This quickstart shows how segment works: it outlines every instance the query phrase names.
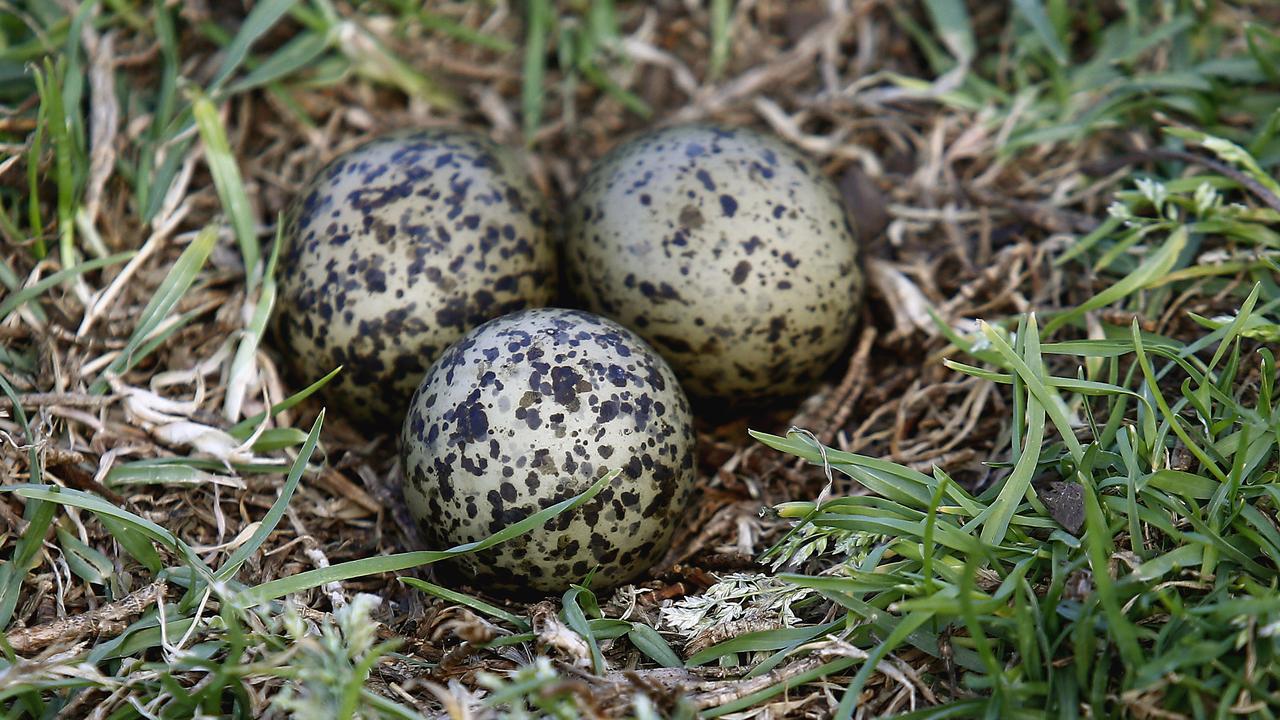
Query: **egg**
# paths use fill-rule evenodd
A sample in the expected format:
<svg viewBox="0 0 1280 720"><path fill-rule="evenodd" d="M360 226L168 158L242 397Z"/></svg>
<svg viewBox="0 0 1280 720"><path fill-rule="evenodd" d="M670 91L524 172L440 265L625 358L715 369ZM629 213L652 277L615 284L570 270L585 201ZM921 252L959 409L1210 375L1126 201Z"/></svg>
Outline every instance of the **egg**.
<svg viewBox="0 0 1280 720"><path fill-rule="evenodd" d="M623 471L584 506L562 514L537 529L488 550L459 557L454 563L463 575L491 587L522 592L558 591L594 572L593 588L609 587L635 579L663 555L686 507L694 477L694 434L689 404L667 362L638 336L614 322L580 310L544 308L521 311L483 324L448 349L429 371L412 399L400 439L405 498L425 537L437 549L482 539L543 509L581 493L611 469Z"/></svg>
<svg viewBox="0 0 1280 720"><path fill-rule="evenodd" d="M278 299L275 326L279 346L300 380L311 381L341 365L344 369L325 389L328 402L355 420L399 423L409 399L432 362L451 344L483 321L520 309L546 305L556 294L556 267L545 202L514 155L479 134L455 129L433 129L383 136L342 155L318 173L291 210L278 262Z"/></svg>
<svg viewBox="0 0 1280 720"><path fill-rule="evenodd" d="M651 342L669 360L690 395L736 401L759 400L794 394L811 385L843 351L853 334L863 286L856 239L838 191L813 162L778 138L748 129L695 124L658 130L617 147L592 167L569 209L564 240L565 271L569 287L585 309L616 319Z"/></svg>

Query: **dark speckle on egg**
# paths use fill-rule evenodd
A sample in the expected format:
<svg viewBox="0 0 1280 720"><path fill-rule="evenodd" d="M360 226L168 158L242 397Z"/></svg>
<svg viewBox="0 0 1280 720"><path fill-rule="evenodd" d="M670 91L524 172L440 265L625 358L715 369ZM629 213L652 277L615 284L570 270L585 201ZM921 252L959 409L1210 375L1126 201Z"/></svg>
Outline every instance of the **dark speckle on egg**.
<svg viewBox="0 0 1280 720"><path fill-rule="evenodd" d="M687 506L694 476L694 435L689 405L668 364L638 336L614 322L584 311L546 308L517 312L481 325L446 351L427 373L413 399L400 437L406 501L434 550L482 539L540 510L580 493L611 469L624 471L590 501L534 530L488 550L460 557L454 565L485 587L523 591L559 591L596 569L592 587L605 588L635 579L664 553Z"/></svg>
<svg viewBox="0 0 1280 720"><path fill-rule="evenodd" d="M556 272L544 201L514 156L481 135L467 131L436 129L383 136L344 154L320 171L290 211L278 266L279 296L274 324L276 339L299 382L311 382L341 364L345 368L324 390L329 402L353 420L398 421L423 374L442 350L483 321L520 309L546 305L556 294ZM473 413L464 433L483 426L483 413Z"/></svg>
<svg viewBox="0 0 1280 720"><path fill-rule="evenodd" d="M813 162L778 138L747 129L692 125L662 129L624 143L599 161L586 176L568 214L564 245L567 286L586 309L611 317L639 333L663 353L690 394L703 397L749 401L801 392L833 362L852 336L864 285L856 243L839 193ZM657 291L665 287L675 291L668 296Z"/></svg>

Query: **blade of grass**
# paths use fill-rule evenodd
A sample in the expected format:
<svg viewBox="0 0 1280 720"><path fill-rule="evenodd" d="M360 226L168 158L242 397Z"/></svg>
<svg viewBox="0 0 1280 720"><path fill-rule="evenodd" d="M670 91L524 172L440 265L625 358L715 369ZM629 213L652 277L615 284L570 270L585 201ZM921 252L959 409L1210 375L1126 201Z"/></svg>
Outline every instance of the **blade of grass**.
<svg viewBox="0 0 1280 720"><path fill-rule="evenodd" d="M372 33L360 24L351 20L344 20L337 23L332 31L337 40L337 46L350 61L356 72L372 80L393 85L409 96L445 110L458 109L461 103L451 92L395 55Z"/></svg>
<svg viewBox="0 0 1280 720"><path fill-rule="evenodd" d="M124 522L108 516L99 515L98 520L123 550L153 574L158 573L164 568L164 562L148 537L134 529Z"/></svg>
<svg viewBox="0 0 1280 720"><path fill-rule="evenodd" d="M847 619L841 618L828 624L808 627L785 628L747 633L704 649L689 657L685 664L689 667L703 665L723 657L739 653L779 649L810 641L817 637L837 630L845 626Z"/></svg>
<svg viewBox="0 0 1280 720"><path fill-rule="evenodd" d="M562 612L566 625L581 637L587 643L590 653L593 671L598 675L604 675L607 669L596 638L588 625L587 618L578 603L578 598L590 592L580 586L574 585L562 595Z"/></svg>
<svg viewBox="0 0 1280 720"><path fill-rule="evenodd" d="M508 622L522 632L530 631L530 626L526 620L514 614L476 598L420 579L409 577L398 577L400 582L449 602L467 607L489 616Z"/></svg>
<svg viewBox="0 0 1280 720"><path fill-rule="evenodd" d="M1045 428L1045 408L1028 389L1024 397L1025 419L1027 431L1013 471L1006 480L998 496L988 509L989 513L983 523L981 538L987 545L998 545L1003 542L1011 519L1030 488L1040 460ZM1020 333L1018 341L1022 348L1023 359L1033 373L1043 376L1043 363L1039 350L1038 331L1033 313L1027 318L1024 333ZM1023 422L1015 417L1015 422Z"/></svg>
<svg viewBox="0 0 1280 720"><path fill-rule="evenodd" d="M933 614L929 612L913 612L902 618L884 641L880 643L868 654L858 672L845 691L835 716L840 720L851 720L855 708L863 688L884 657L895 649L913 633L932 618Z"/></svg>
<svg viewBox="0 0 1280 720"><path fill-rule="evenodd" d="M1056 402L1060 397L1042 381L1043 368L1033 369L1008 343L994 328L984 322L980 322L981 330L992 346L1003 358L1009 367L1020 376L1030 392L1049 416L1063 441L1067 446L1077 463L1083 458L1084 451L1060 402ZM1032 322L1028 322L1028 332L1035 332L1036 325ZM1037 345L1037 359L1039 354Z"/></svg>
<svg viewBox="0 0 1280 720"><path fill-rule="evenodd" d="M29 523L15 544L13 556L8 563L0 567L0 631L7 628L17 604L23 582L41 550L44 537L53 519L55 506L31 500L24 509L24 519ZM28 457L30 480L35 484L43 481L42 468L35 439L15 390L6 378L0 373L0 389L10 400L16 418L26 437L29 446Z"/></svg>
<svg viewBox="0 0 1280 720"><path fill-rule="evenodd" d="M212 580L213 574L188 545L169 531L153 522L117 507L103 499L79 490L49 486L25 484L0 487L0 492L8 492L27 499L34 499L74 507L92 512L96 515L118 521L156 542L163 544L178 554L197 572L207 580Z"/></svg>
<svg viewBox="0 0 1280 720"><path fill-rule="evenodd" d="M279 495L248 540L235 550L214 575L215 582L224 582L233 578L243 563L258 550L274 530L286 511L287 507L317 444L325 415L325 410L321 409L307 438L292 466Z"/></svg>
<svg viewBox="0 0 1280 720"><path fill-rule="evenodd" d="M135 255L136 251L130 251L103 258L91 260L58 271L29 286L11 294L0 302L0 320L4 319L22 305L38 297L46 291L68 279L84 273L126 261Z"/></svg>
<svg viewBox="0 0 1280 720"><path fill-rule="evenodd" d="M1078 474L1077 477L1084 491L1085 525L1084 546L1092 571L1097 595L1107 618L1107 637L1116 643L1127 668L1137 669L1143 665L1143 652L1137 640L1135 629L1124 613L1116 596L1115 585L1109 574L1109 561L1112 551L1112 535L1108 526L1091 479Z"/></svg>
<svg viewBox="0 0 1280 720"><path fill-rule="evenodd" d="M929 13L933 25L941 41L958 64L966 67L976 55L976 44L973 33L971 18L962 0L927 0L924 4Z"/></svg>
<svg viewBox="0 0 1280 720"><path fill-rule="evenodd" d="M279 252L283 225L282 218L277 218L277 236L264 272L261 293L249 323L244 329L241 339L228 371L224 404L224 417L232 423L239 418L242 404L250 382L256 370L255 357L261 339L264 335L276 298L277 288L274 274Z"/></svg>
<svg viewBox="0 0 1280 720"><path fill-rule="evenodd" d="M218 72L209 87L211 92L215 91L223 85L244 61L252 44L273 28L288 12L296 4L296 0L261 0L254 4L244 20L231 43L224 50L223 59Z"/></svg>
<svg viewBox="0 0 1280 720"><path fill-rule="evenodd" d="M412 15L424 29L440 32L453 38L504 54L514 51L516 47L513 43L499 36L485 33L471 28L443 15L431 11L410 0L390 0L402 15Z"/></svg>
<svg viewBox="0 0 1280 720"><path fill-rule="evenodd" d="M272 406L270 410L270 416L273 417L294 407L319 390L331 380L342 370L341 365L299 392ZM267 418L268 413L264 411L244 419L227 430L228 434L239 440L244 440L251 436L256 426L262 423Z"/></svg>
<svg viewBox="0 0 1280 720"><path fill-rule="evenodd" d="M702 711L701 718L716 718L755 706L762 701L781 693L800 687L809 682L835 675L859 662L859 660L850 658L840 658L826 663L811 670L805 671L778 683L725 704Z"/></svg>
<svg viewBox="0 0 1280 720"><path fill-rule="evenodd" d="M113 466L103 480L104 485L113 489L124 486L156 484L163 485L178 485L197 486L211 483L243 488L245 484L234 476L214 474L185 464L159 465L142 465L126 464Z"/></svg>
<svg viewBox="0 0 1280 720"><path fill-rule="evenodd" d="M60 257L63 268L73 268L77 260L74 245L74 200L77 190L74 163L83 164L83 160L75 145L70 126L71 121L64 103L64 86L67 79L65 57L60 57L58 61L46 58L44 65L44 73L37 76L41 104L48 107L46 118L54 154Z"/></svg>
<svg viewBox="0 0 1280 720"><path fill-rule="evenodd" d="M710 53L709 77L714 80L720 77L729 57L730 45L730 24L732 7L731 0L711 0L710 9L710 29L712 39Z"/></svg>
<svg viewBox="0 0 1280 720"><path fill-rule="evenodd" d="M1163 276L1172 270L1177 259L1187 245L1190 237L1184 226L1174 230L1160 247L1147 255L1141 264L1132 272L1122 279L1078 306L1053 318L1045 325L1044 332L1048 336L1059 328L1091 310L1101 308L1128 296L1147 286L1159 282Z"/></svg>
<svg viewBox="0 0 1280 720"><path fill-rule="evenodd" d="M60 526L56 530L58 541L70 569L83 579L94 584L104 584L114 571L113 563L107 556L82 541L69 531Z"/></svg>
<svg viewBox="0 0 1280 720"><path fill-rule="evenodd" d="M328 583L375 574L400 571L483 550L538 528L562 512L573 510L587 502L620 473L619 469L604 475L581 494L551 506L503 529L487 538L440 551L417 551L352 561L263 583L242 593L240 600L243 606L249 608L289 594L299 592Z"/></svg>
<svg viewBox="0 0 1280 720"><path fill-rule="evenodd" d="M256 288L260 278L258 265L261 254L251 209L236 160L232 154L217 110L208 97L198 91L193 91L193 101L192 110L204 148L205 159L212 175L219 199L233 226L240 248L245 267L247 292L252 293Z"/></svg>
<svg viewBox="0 0 1280 720"><path fill-rule="evenodd" d="M1172 411L1163 395L1159 390L1158 382L1142 343L1137 320L1135 319L1131 329L1137 360L1140 368L1155 402L1166 422L1188 450L1219 482L1227 482L1227 476L1197 443L1193 440L1182 426L1176 414Z"/></svg>
<svg viewBox="0 0 1280 720"><path fill-rule="evenodd" d="M1013 5L1031 27L1037 37L1058 65L1067 65L1069 61L1066 50L1040 0L1014 0Z"/></svg>
<svg viewBox="0 0 1280 720"><path fill-rule="evenodd" d="M225 93L228 96L236 95L283 80L315 64L324 53L330 49L332 44L329 38L322 33L312 32L295 37L284 46L239 79L227 86Z"/></svg>
<svg viewBox="0 0 1280 720"><path fill-rule="evenodd" d="M527 28L523 69L521 105L524 131L526 143L532 143L535 134L541 123L545 90L544 85L547 45L553 19L551 0L530 0L526 14L526 22Z"/></svg>
<svg viewBox="0 0 1280 720"><path fill-rule="evenodd" d="M642 622L631 623L631 629L627 636L634 646L656 663L663 667L670 668L679 668L685 666L680 660L663 637L653 628Z"/></svg>
<svg viewBox="0 0 1280 720"><path fill-rule="evenodd" d="M216 243L216 232L213 227L205 227L195 238L174 263L170 271L143 311L129 340L117 359L113 361L88 391L92 394L102 394L109 388L108 377L117 376L127 371L137 360L133 355L153 331L176 305L196 278Z"/></svg>
<svg viewBox="0 0 1280 720"><path fill-rule="evenodd" d="M49 109L43 101L38 107L35 128L32 134L27 157L37 161L27 163L27 207L28 221L33 239L33 253L37 260L42 260L47 256L48 250L44 236L44 221L40 202L39 181L40 161L44 148L44 129L48 121ZM31 67L38 92L48 92L42 90L43 78L39 65Z"/></svg>

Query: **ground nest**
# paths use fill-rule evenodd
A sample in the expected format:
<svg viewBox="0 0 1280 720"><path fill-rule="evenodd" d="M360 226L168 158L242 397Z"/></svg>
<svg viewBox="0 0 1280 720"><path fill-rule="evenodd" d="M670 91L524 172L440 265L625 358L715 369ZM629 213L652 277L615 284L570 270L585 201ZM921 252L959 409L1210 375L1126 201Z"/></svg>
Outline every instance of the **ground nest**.
<svg viewBox="0 0 1280 720"><path fill-rule="evenodd" d="M247 589L344 563L422 549L401 496L395 427L369 427L326 412L319 442L286 506L276 502L322 405L315 396L279 413L254 436L253 417L319 379L289 377L269 337L243 351L262 297L260 266L246 268L246 247L268 255L280 218L310 175L339 154L386 130L462 125L527 151L533 177L558 211L593 161L638 130L700 119L767 129L803 149L837 182L859 234L870 287L853 343L811 395L741 412L699 408L697 491L671 550L645 581L597 598L604 616L655 628L682 660L741 636L836 621L842 615L813 594L700 625L696 598L766 593L776 571L820 571L832 557L760 558L791 535L798 516L772 509L786 502L867 495L866 483L753 440L749 428L879 460L932 477L936 468L975 497L1016 475L1027 388L943 363L973 361L956 342L992 322L1013 331L1029 311L1048 319L1091 302L1143 259L1115 268L1061 258L1082 239L1119 231L1113 204L1138 171L1164 177L1221 174L1227 161L1208 152L1160 156L1161 127L1200 128L1225 136L1256 126L1244 93L1225 91L1219 110L1189 109L1171 100L1173 78L1115 101L1080 78L1056 99L1026 88L1059 87L1038 68L1060 51L1085 63L1104 47L1103 29L1133 21L1121 4L1094 3L1065 19L994 3L791 2L523 3L295 3L73 4L54 12L28 7L5 21L13 57L35 69L6 84L0 176L5 294L0 296L0 369L8 386L0 404L0 475L7 486L35 482L77 490L170 532L212 569L235 557L239 571L218 579ZM568 596L513 602L421 567L309 585L289 596L292 618L312 629L331 626L362 592L379 597L367 642L396 641L399 649L373 663L366 691L427 715L484 716L484 699L505 691L486 677L556 677L530 705L605 716L753 707L772 716L827 716L859 668L829 664L865 651L852 645L776 662L755 675L733 662L659 669L635 632L585 641ZM1 590L13 657L0 675L0 696L33 715L44 702L60 717L150 715L201 683L227 658L228 599L218 593L188 596L199 574L157 571L185 564L182 551L87 502L55 506L10 492L0 496ZM1203 274L1150 303L1115 300L1056 330L1058 341L1096 340L1101 325L1192 343L1206 331L1195 319L1235 315L1262 265ZM1275 8L1167 2L1150 11L1169 39L1115 54L1119 78L1193 74L1179 54L1197 22L1220 28L1215 57L1253 58L1242 28ZM858 712L870 717L989 694L966 685L941 640L935 653L904 645L863 682ZM238 647L246 667L243 699L231 692L204 712L281 713L272 701L286 684L302 704L308 679L284 670L316 648L249 640ZM1262 213L1276 196L1231 167L1215 187ZM164 604L198 618L152 639L132 624ZM279 606L241 619L250 637L290 638ZM1257 404L1266 367L1240 360L1238 401ZM1155 718L1164 700L1147 692L1110 703ZM1074 379L1080 357L1045 354L1045 373ZM207 651L210 664L183 666L166 686L157 667ZM1243 334L1238 356L1250 359L1275 338ZM488 645L521 632L485 607L522 620L533 638ZM174 273L207 245L207 257L178 282ZM994 593L1001 576L980 570L976 587ZM1207 97L1245 76L1211 76ZM787 694L750 700L754 693L791 681ZM363 699L361 717L398 716ZM427 593L396 578L413 577L447 589ZM1053 48L1040 16L1069 44ZM51 278L20 307L5 303ZM1260 75L1258 94L1274 97L1275 81ZM75 694L55 689L52 678L74 679ZM1276 687L1254 681L1256 697L1275 697ZM278 508L269 536L256 534ZM1139 371L1126 359L1115 378Z"/></svg>

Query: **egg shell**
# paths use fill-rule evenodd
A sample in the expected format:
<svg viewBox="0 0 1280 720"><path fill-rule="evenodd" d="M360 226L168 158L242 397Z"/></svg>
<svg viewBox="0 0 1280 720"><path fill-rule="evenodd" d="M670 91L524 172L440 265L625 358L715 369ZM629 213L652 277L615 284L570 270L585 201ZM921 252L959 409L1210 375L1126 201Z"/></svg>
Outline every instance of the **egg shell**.
<svg viewBox="0 0 1280 720"><path fill-rule="evenodd" d="M483 324L446 351L428 373L413 398L400 439L406 500L424 535L436 550L480 540L545 508L579 494L612 468L623 471L584 506L561 514L542 527L485 551L463 556L454 562L464 575L489 587L521 592L562 590L594 569L593 588L610 587L636 578L663 555L686 508L694 477L694 434L689 404L667 363L635 334L609 320L582 311L548 308L522 311Z"/></svg>
<svg viewBox="0 0 1280 720"><path fill-rule="evenodd" d="M863 285L855 236L837 189L812 161L778 138L749 129L696 125L660 129L619 146L595 164L584 180L567 216L564 255L567 284L584 308L615 319L642 335L669 360L690 395L747 402L793 394L810 386L842 352L854 331Z"/></svg>
<svg viewBox="0 0 1280 720"><path fill-rule="evenodd" d="M279 260L276 332L283 353L300 381L308 383L340 365L345 369L324 390L327 401L352 419L399 423L410 397L430 364L452 343L483 321L520 309L548 304L556 294L556 267L545 202L514 155L476 132L434 129L383 136L340 156L320 172L293 206Z"/></svg>

